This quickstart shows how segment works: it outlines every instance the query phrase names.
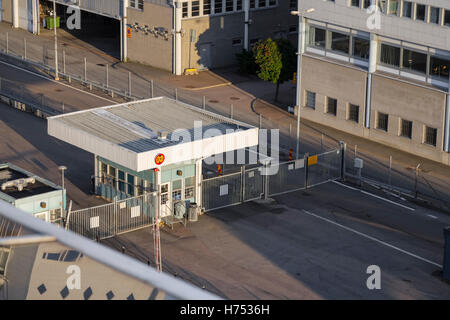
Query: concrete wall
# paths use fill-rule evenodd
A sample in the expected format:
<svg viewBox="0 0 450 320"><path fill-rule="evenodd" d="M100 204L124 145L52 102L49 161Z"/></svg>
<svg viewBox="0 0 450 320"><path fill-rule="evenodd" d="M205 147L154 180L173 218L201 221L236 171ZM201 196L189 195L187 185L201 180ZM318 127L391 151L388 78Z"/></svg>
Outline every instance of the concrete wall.
<svg viewBox="0 0 450 320"><path fill-rule="evenodd" d="M210 45L211 68L218 68L233 65L237 63L236 54L242 52L244 37L244 13L241 12L227 14L207 16L196 18L186 18L182 20L182 27L185 31L185 35L182 39L182 70L189 67L200 68L200 50L203 45ZM249 28L249 40L256 39L262 40L270 37L274 38L281 33L296 44L297 38L297 34L289 34L289 26L295 26L299 23L297 18L289 14L289 1L279 1L279 6L272 8L267 8L255 10L250 10L250 19L253 21ZM196 30L196 43L192 43L190 48L190 29ZM233 46L232 39L240 39L242 44Z"/></svg>
<svg viewBox="0 0 450 320"><path fill-rule="evenodd" d="M172 27L172 8L165 6L156 5L148 2L144 2L144 11L128 8L128 25L134 25L137 21L141 27L146 25L150 28L157 27L161 27L168 31L168 35L167 40L160 36L157 37L151 33L145 34L145 32L132 30L131 38L127 39L128 47L128 56L131 61L135 61L147 64L166 70L172 71L173 42L171 33Z"/></svg>
<svg viewBox="0 0 450 320"><path fill-rule="evenodd" d="M392 79L380 74L373 74L371 117L370 129L364 129L366 80L367 75L366 71L325 60L321 58L305 55L302 61L302 82L301 117L352 134L365 137L371 140L429 159L449 165L449 154L443 151L443 134L446 96L444 92L409 82ZM437 144L433 146L423 143L425 125L437 129ZM412 137L411 139L400 136L400 119L408 120L413 122ZM359 105L359 123L347 119L347 109L348 103ZM387 132L376 128L377 112L381 112L389 115ZM337 99L337 116L326 113L326 96ZM316 93L316 108L314 109L305 106L305 89Z"/></svg>
<svg viewBox="0 0 450 320"><path fill-rule="evenodd" d="M2 0L2 21L12 23L12 1L14 0Z"/></svg>

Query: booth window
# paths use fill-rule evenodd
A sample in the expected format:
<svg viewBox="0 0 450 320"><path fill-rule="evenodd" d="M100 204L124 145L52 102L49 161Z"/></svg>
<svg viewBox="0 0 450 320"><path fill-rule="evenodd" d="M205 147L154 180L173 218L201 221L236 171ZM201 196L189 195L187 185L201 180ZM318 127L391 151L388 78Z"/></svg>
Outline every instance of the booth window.
<svg viewBox="0 0 450 320"><path fill-rule="evenodd" d="M172 181L172 200L181 200L182 190L182 181L181 179L179 180Z"/></svg>
<svg viewBox="0 0 450 320"><path fill-rule="evenodd" d="M123 192L125 192L125 183L126 185L125 176L125 172L119 169L118 174L119 190Z"/></svg>
<svg viewBox="0 0 450 320"><path fill-rule="evenodd" d="M187 177L189 178L185 178L185 199L193 198L195 194L195 177Z"/></svg>
<svg viewBox="0 0 450 320"><path fill-rule="evenodd" d="M128 174L127 175L127 193L132 196L136 195L135 194L135 192L134 187L135 189L134 182L134 175Z"/></svg>
<svg viewBox="0 0 450 320"><path fill-rule="evenodd" d="M161 185L161 205L163 205L167 203L168 201L168 183Z"/></svg>

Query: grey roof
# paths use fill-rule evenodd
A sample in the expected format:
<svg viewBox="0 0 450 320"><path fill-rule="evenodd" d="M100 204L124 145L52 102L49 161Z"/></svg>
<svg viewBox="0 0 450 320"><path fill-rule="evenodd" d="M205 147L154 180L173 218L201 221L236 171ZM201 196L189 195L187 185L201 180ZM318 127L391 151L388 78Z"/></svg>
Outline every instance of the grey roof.
<svg viewBox="0 0 450 320"><path fill-rule="evenodd" d="M92 109L54 117L58 120L69 126L83 131L102 139L118 145L137 153L143 152L182 143L184 141L171 141L172 134L178 129L185 129L190 132L191 140L194 140L194 124L196 120L202 122L202 133L211 128L219 130L221 134L225 134L226 130L233 129L247 130L254 127L248 125L165 97L151 99L106 107ZM167 140L158 140L157 135L161 130L168 133Z"/></svg>

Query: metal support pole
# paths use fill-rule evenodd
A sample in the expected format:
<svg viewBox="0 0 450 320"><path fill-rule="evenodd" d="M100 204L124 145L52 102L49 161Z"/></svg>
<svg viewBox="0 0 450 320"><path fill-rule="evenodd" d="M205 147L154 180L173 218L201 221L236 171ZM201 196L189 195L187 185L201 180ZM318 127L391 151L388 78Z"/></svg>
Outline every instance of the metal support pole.
<svg viewBox="0 0 450 320"><path fill-rule="evenodd" d="M55 80L59 81L58 66L58 56L57 35L57 28L56 30L57 24L56 6L56 2L57 1L53 0L53 6L54 24L54 40L55 58Z"/></svg>
<svg viewBox="0 0 450 320"><path fill-rule="evenodd" d="M341 179L345 181L346 164L345 159L346 161L346 143L342 141L339 142L340 147L341 157Z"/></svg>
<svg viewBox="0 0 450 320"><path fill-rule="evenodd" d="M323 152L323 148L324 138L324 134L321 134L321 154Z"/></svg>
<svg viewBox="0 0 450 320"><path fill-rule="evenodd" d="M65 50L63 50L63 73L66 74L66 63Z"/></svg>
<svg viewBox="0 0 450 320"><path fill-rule="evenodd" d="M245 169L245 165L242 165L241 168L241 198L242 196L241 202L244 202L245 200Z"/></svg>
<svg viewBox="0 0 450 320"><path fill-rule="evenodd" d="M304 160L305 176L305 190L307 190L308 186L308 172L309 168L308 163L309 153L305 153L304 156Z"/></svg>
<svg viewBox="0 0 450 320"><path fill-rule="evenodd" d="M202 103L203 110L206 110L206 98L207 97L203 96Z"/></svg>
<svg viewBox="0 0 450 320"><path fill-rule="evenodd" d="M267 162L264 166L265 173L264 178L264 200L268 200L269 192L269 170L270 162Z"/></svg>
<svg viewBox="0 0 450 320"><path fill-rule="evenodd" d="M417 187L418 181L419 167L421 166L420 162L416 167L415 172L415 188L414 186L415 194L415 198L419 197L418 196L418 192Z"/></svg>
<svg viewBox="0 0 450 320"><path fill-rule="evenodd" d="M6 52L8 55L9 51L9 35L7 31L6 36Z"/></svg>
<svg viewBox="0 0 450 320"><path fill-rule="evenodd" d="M154 82L152 79L150 83L151 85L151 98L154 98Z"/></svg>
<svg viewBox="0 0 450 320"><path fill-rule="evenodd" d="M259 114L259 129L262 129L262 116L263 115Z"/></svg>
<svg viewBox="0 0 450 320"><path fill-rule="evenodd" d="M233 104L231 104L230 107L230 118L233 119Z"/></svg>
<svg viewBox="0 0 450 320"><path fill-rule="evenodd" d="M391 180L392 164L392 156L390 156L389 163L389 173L388 180L388 184L391 185Z"/></svg>
<svg viewBox="0 0 450 320"><path fill-rule="evenodd" d="M24 38L24 60L27 60L27 45L26 38Z"/></svg>
<svg viewBox="0 0 450 320"><path fill-rule="evenodd" d="M289 136L291 139L292 135L292 123L289 123Z"/></svg>
<svg viewBox="0 0 450 320"><path fill-rule="evenodd" d="M106 88L109 88L109 64L106 64Z"/></svg>
<svg viewBox="0 0 450 320"><path fill-rule="evenodd" d="M129 72L128 75L128 93L131 98L131 72Z"/></svg>
<svg viewBox="0 0 450 320"><path fill-rule="evenodd" d="M178 90L179 89L175 88L175 100L178 101Z"/></svg>
<svg viewBox="0 0 450 320"><path fill-rule="evenodd" d="M87 81L87 60L85 56L84 61L84 80Z"/></svg>

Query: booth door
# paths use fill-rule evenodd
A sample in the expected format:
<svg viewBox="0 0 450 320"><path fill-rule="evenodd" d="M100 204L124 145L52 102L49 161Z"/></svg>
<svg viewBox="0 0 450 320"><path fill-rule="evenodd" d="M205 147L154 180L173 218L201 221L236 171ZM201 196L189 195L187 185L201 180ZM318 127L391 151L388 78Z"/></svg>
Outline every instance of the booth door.
<svg viewBox="0 0 450 320"><path fill-rule="evenodd" d="M168 216L172 214L172 205L171 192L170 183L165 183L160 185L160 195L161 193L160 199L161 203L160 210L160 217L164 217Z"/></svg>

